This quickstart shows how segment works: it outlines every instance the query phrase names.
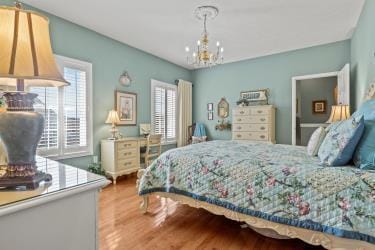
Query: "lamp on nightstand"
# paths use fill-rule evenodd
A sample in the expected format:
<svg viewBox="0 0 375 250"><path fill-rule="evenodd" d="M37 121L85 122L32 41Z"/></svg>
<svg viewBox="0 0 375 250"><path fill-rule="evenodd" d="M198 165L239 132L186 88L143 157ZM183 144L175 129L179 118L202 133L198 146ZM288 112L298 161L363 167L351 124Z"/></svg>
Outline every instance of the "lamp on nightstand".
<svg viewBox="0 0 375 250"><path fill-rule="evenodd" d="M325 123L333 123L333 122L345 120L350 118L350 109L349 105L334 105L331 110L331 114L327 122Z"/></svg>
<svg viewBox="0 0 375 250"><path fill-rule="evenodd" d="M112 136L109 138L108 139L112 140L116 140L117 138L116 134L118 131L116 127L116 124L120 122L120 120L118 114L116 110L112 110L110 111L109 111L107 119L105 123L110 124L112 124L111 131Z"/></svg>
<svg viewBox="0 0 375 250"><path fill-rule="evenodd" d="M44 16L32 11L24 10L19 2L16 2L16 7L0 6L0 86L16 86L17 91L11 92L6 90L4 95L7 108L6 112L0 113L0 136L5 146L8 157L8 164L5 172L0 177L0 187L4 188L24 186L27 188L36 188L41 181L50 180L51 176L42 172L37 170L35 159L36 149L44 129L44 119L42 115L34 111L33 106L34 100L38 95L25 92L25 86L54 87L69 85L61 75L57 68L51 46L49 32L49 20Z"/></svg>

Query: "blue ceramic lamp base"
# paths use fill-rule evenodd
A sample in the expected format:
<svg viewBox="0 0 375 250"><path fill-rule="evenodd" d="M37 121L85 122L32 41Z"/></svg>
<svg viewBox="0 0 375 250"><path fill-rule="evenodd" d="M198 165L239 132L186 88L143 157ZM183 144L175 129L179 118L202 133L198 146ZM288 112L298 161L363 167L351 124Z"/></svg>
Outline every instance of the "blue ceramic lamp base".
<svg viewBox="0 0 375 250"><path fill-rule="evenodd" d="M41 181L50 181L53 177L37 170L35 159L36 150L44 128L44 119L42 115L34 111L33 106L34 99L38 96L36 94L21 92L8 92L4 94L7 105L7 112L0 114L0 136L6 149L8 157L8 164L4 173L0 178L0 188L16 188L22 186L32 189L38 187Z"/></svg>

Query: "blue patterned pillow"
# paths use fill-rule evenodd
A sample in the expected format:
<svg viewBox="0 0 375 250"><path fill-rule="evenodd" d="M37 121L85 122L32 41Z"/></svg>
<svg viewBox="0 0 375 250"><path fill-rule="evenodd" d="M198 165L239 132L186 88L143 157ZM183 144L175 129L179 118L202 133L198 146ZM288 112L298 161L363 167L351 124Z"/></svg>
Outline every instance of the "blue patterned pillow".
<svg viewBox="0 0 375 250"><path fill-rule="evenodd" d="M361 140L360 140L353 158L355 165L360 168L366 170L375 170L375 121L365 121L365 130Z"/></svg>
<svg viewBox="0 0 375 250"><path fill-rule="evenodd" d="M330 129L321 146L319 150L318 155L322 163L331 166L342 166L348 163L352 158L354 152L359 141L360 140L364 130L364 121L363 116L358 120L352 118L344 121L339 122L339 124Z"/></svg>
<svg viewBox="0 0 375 250"><path fill-rule="evenodd" d="M364 120L375 120L375 99L371 99L363 103L355 113L353 113L352 117L357 119L361 117L362 115L364 118Z"/></svg>

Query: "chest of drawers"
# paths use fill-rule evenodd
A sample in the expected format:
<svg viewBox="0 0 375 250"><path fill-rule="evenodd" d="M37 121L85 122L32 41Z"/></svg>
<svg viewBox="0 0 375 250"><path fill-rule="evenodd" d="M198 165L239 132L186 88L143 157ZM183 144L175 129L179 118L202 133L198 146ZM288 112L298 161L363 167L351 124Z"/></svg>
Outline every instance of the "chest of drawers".
<svg viewBox="0 0 375 250"><path fill-rule="evenodd" d="M102 140L101 145L101 158L102 166L106 173L113 178L113 183L116 184L117 177L135 172L137 172L140 167L140 154L139 150L140 146L140 141L136 139L130 138L114 140Z"/></svg>
<svg viewBox="0 0 375 250"><path fill-rule="evenodd" d="M275 107L271 105L264 105L260 106L256 106L238 107L233 110L232 133L232 140L240 140L257 141L275 143Z"/></svg>

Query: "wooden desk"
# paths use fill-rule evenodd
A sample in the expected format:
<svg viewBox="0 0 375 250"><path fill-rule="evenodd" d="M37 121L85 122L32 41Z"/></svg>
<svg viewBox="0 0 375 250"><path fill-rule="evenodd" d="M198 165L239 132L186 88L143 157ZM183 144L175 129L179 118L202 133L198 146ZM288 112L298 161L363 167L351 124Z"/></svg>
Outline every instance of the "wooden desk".
<svg viewBox="0 0 375 250"><path fill-rule="evenodd" d="M116 140L110 140L106 139L101 141L101 158L102 166L106 173L113 178L113 184L116 184L117 177L135 172L137 172L140 168L140 148L146 146L148 140L144 137L127 137Z"/></svg>

